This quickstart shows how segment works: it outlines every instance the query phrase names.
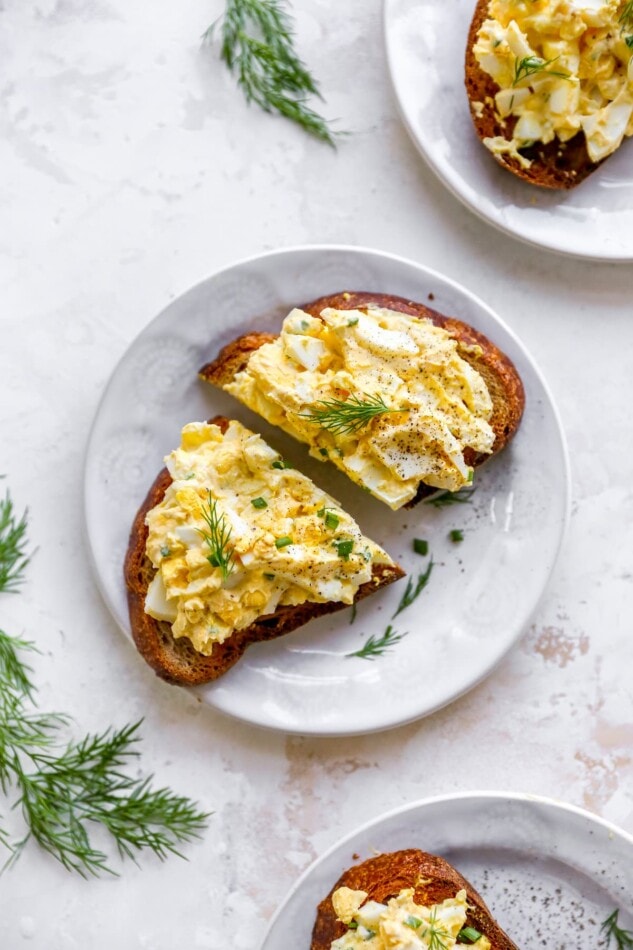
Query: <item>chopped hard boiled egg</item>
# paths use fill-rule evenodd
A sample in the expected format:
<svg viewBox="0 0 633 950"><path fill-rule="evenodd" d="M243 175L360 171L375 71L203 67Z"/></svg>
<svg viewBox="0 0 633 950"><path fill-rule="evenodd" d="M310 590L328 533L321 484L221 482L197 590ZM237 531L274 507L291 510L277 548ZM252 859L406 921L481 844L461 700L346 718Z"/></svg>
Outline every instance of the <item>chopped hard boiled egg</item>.
<svg viewBox="0 0 633 950"><path fill-rule="evenodd" d="M489 0L487 20L481 25L473 52L480 66L499 85L494 104L500 126L508 129L508 134L486 138L483 143L496 155L509 154L527 168L532 162L519 151L538 143L566 142L582 130L590 160L597 163L617 149L625 136L633 136L633 8L628 0Z"/></svg>
<svg viewBox="0 0 633 950"><path fill-rule="evenodd" d="M456 491L472 480L472 469L463 461L466 447L478 453L491 453L495 436L489 423L493 403L483 378L465 358L469 353L446 330L425 319L371 305L365 311L324 309L319 320L296 308L285 319L280 336L252 353L247 365L225 388L271 423L311 446L311 454L323 461L329 459L354 481L396 510L416 496L420 481L438 488Z"/></svg>
<svg viewBox="0 0 633 950"><path fill-rule="evenodd" d="M345 934L331 943L331 950L419 950L451 950L456 946L460 932L465 928L468 910L466 890L459 890L454 898L449 898L440 903L429 906L419 905L414 901L414 888L403 889L385 904L367 900L368 894L363 891L354 891L344 886L336 890L332 896L332 904L337 917L349 928ZM478 950L490 950L490 941L481 934L476 943Z"/></svg>
<svg viewBox="0 0 633 950"><path fill-rule="evenodd" d="M200 653L210 655L214 645L282 606L309 602L353 602L359 587L371 579L373 564L393 564L387 553L363 535L355 521L341 509L337 501L317 488L310 479L286 465L261 437L232 420L225 433L216 425L196 422L184 427L180 446L165 459L172 480L161 502L147 514L148 537L145 550L156 571L146 595L145 611L155 619L171 623L174 637L188 637Z"/></svg>

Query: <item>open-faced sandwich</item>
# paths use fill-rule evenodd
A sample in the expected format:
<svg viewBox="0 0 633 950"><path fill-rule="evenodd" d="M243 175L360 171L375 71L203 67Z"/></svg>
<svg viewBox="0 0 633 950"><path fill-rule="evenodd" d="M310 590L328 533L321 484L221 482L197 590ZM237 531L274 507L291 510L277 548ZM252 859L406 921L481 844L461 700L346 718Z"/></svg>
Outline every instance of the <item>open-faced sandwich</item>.
<svg viewBox="0 0 633 950"><path fill-rule="evenodd" d="M318 299L293 311L285 318L279 336L252 332L233 341L199 372L203 379L227 391L270 422L309 446L315 458L333 463L350 478L393 509L411 505L438 488L454 492L472 482L475 467L503 449L516 432L524 407L524 389L513 363L489 339L458 319L441 315L422 304L399 297L375 293L345 292Z"/></svg>
<svg viewBox="0 0 633 950"><path fill-rule="evenodd" d="M495 921L483 900L470 884L445 859L414 849L379 855L345 871L326 898L318 906L310 950L451 950L455 947L473 946L480 950L519 950Z"/></svg>
<svg viewBox="0 0 633 950"><path fill-rule="evenodd" d="M159 473L134 521L125 566L132 634L139 651L161 678L188 686L213 680L228 670L251 643L271 639L292 631L310 619L342 608L402 577L404 573L379 546L364 536L356 523L335 500L298 471L291 468L260 437L237 422L218 417L208 423L195 423L184 426L181 445L166 458L166 468Z"/></svg>
<svg viewBox="0 0 633 950"><path fill-rule="evenodd" d="M578 184L619 147L625 137L633 135L633 7L631 0L478 0L469 34L466 55L466 86L474 125L481 140L501 165L525 180L547 188L566 189Z"/></svg>

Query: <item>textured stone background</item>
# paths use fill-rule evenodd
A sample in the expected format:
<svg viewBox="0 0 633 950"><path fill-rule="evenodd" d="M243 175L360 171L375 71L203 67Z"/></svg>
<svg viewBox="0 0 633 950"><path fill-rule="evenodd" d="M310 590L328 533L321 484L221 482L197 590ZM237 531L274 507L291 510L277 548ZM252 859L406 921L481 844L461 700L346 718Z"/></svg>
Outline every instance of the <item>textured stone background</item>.
<svg viewBox="0 0 633 950"><path fill-rule="evenodd" d="M0 0L1 231L0 464L18 504L30 506L32 540L39 546L24 594L0 602L0 626L36 639L43 652L35 662L43 707L68 710L86 730L145 716L142 767L215 811L203 842L186 850L190 860L126 866L122 877L99 882L74 879L32 847L0 882L0 944L4 950L93 948L256 948L267 919L298 873L341 834L386 809L426 795L480 787L543 793L587 807L633 831L633 698L631 693L633 589L633 454L629 437L632 349L631 267L577 263L530 249L490 229L459 205L427 171L400 125L385 70L379 0L304 0L296 5L300 48L321 79L328 112L354 133L335 154L284 122L248 109L214 55L200 48L199 36L223 7L219 0ZM464 283L506 318L540 363L559 405L573 458L573 516L558 568L532 627L493 675L465 698L427 720L379 736L334 740L286 738L227 721L186 694L158 682L120 635L98 596L88 565L82 525L82 465L86 438L104 383L131 340L168 301L220 266L261 250L310 241L367 244L419 260Z"/></svg>

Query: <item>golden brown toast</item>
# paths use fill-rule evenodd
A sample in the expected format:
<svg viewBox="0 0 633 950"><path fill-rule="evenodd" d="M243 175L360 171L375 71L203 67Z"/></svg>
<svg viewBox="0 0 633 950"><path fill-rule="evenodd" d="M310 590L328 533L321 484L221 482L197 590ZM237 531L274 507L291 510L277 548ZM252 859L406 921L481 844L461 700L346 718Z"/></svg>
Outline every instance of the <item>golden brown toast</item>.
<svg viewBox="0 0 633 950"><path fill-rule="evenodd" d="M535 185L550 189L570 189L579 184L601 164L591 161L587 152L585 136L582 131L565 143L556 138L548 144L536 143L520 152L533 163L526 169L512 156L505 154L493 156L501 165L519 177ZM468 35L465 62L465 81L471 116L479 139L498 136L510 138L517 120L516 116L505 117L503 126L496 112L494 98L499 88L493 79L480 66L473 52L479 29L488 16L488 0L478 0ZM475 102L483 103L483 111L479 112L472 107Z"/></svg>
<svg viewBox="0 0 633 950"><path fill-rule="evenodd" d="M215 680L230 669L239 659L251 643L269 640L290 632L316 617L340 610L349 605L338 603L306 603L296 606L281 606L272 614L260 618L248 627L235 632L225 642L215 644L212 655L206 656L196 651L188 637L174 638L169 622L156 620L145 612L145 598L155 570L146 553L148 530L145 521L147 513L161 501L172 480L167 469L163 469L156 478L134 519L124 569L132 634L137 648L143 657L159 676L170 683L192 686ZM374 564L372 579L359 587L355 600L359 600L388 584L403 577L404 573L398 565ZM229 423L228 419L219 416L209 421L225 431Z"/></svg>
<svg viewBox="0 0 633 950"><path fill-rule="evenodd" d="M525 396L522 382L512 361L485 336L458 319L442 315L423 304L392 295L367 292L351 292L345 291L319 298L300 307L314 317L319 317L324 308L332 308L341 310L364 309L370 304L427 319L448 331L450 335L465 345L477 344L481 349L481 356L464 351L459 354L480 373L487 385L493 404L493 413L489 422L495 434L493 456L502 450L517 431L524 410ZM201 368L200 375L203 380L222 388L232 381L236 374L245 368L251 353L275 337L267 333L250 333L236 339L223 348L215 359ZM478 466L492 456L476 454L468 447L463 454L466 465ZM404 507L409 508L436 490L421 483L416 497Z"/></svg>
<svg viewBox="0 0 633 950"><path fill-rule="evenodd" d="M468 882L444 859L416 849L410 849L396 852L381 854L345 871L327 896L318 906L310 950L330 950L332 941L347 933L347 926L338 920L332 904L332 894L341 886L366 892L369 900L385 903L391 898L397 896L402 889L414 888L414 901L421 906L430 906L454 897L459 890L466 889L469 908L466 925L472 927L489 940L492 950L519 950L496 922L482 898Z"/></svg>

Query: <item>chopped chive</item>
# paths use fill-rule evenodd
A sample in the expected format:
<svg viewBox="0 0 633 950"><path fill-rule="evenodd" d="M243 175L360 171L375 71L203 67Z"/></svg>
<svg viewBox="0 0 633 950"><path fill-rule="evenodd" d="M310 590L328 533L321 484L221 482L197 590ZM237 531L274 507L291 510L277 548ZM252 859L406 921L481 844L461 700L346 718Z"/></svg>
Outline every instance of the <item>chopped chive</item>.
<svg viewBox="0 0 633 950"><path fill-rule="evenodd" d="M428 554L428 541L423 539L417 538L413 540L413 549L415 553L425 556Z"/></svg>
<svg viewBox="0 0 633 950"><path fill-rule="evenodd" d="M264 578L271 580L275 578L275 574L274 573L264 572L263 577L264 575Z"/></svg>
<svg viewBox="0 0 633 950"><path fill-rule="evenodd" d="M292 539L288 536L285 536L275 539L275 546L279 549L287 546L293 543Z"/></svg>
<svg viewBox="0 0 633 950"><path fill-rule="evenodd" d="M190 480L194 478L195 476L195 472L191 472L184 476L185 481L186 480Z"/></svg>
<svg viewBox="0 0 633 950"><path fill-rule="evenodd" d="M333 544L337 548L338 554L343 560L349 560L349 556L353 549L354 544L353 540L342 540L340 541L334 541Z"/></svg>
<svg viewBox="0 0 633 950"><path fill-rule="evenodd" d="M422 923L421 919L412 915L409 915L404 922L406 926L407 926L413 929L416 929L420 927Z"/></svg>
<svg viewBox="0 0 633 950"><path fill-rule="evenodd" d="M170 548L168 546L164 546L160 548L160 553L162 557L166 557L170 556L171 552Z"/></svg>
<svg viewBox="0 0 633 950"><path fill-rule="evenodd" d="M348 327L352 327L357 325L359 321L359 317L355 317L348 319L347 324Z"/></svg>
<svg viewBox="0 0 633 950"><path fill-rule="evenodd" d="M320 455L323 457L328 457L329 455L328 450L324 448L320 448L319 451Z"/></svg>
<svg viewBox="0 0 633 950"><path fill-rule="evenodd" d="M349 922L348 928L353 930L358 928L358 922L354 920L353 920Z"/></svg>
<svg viewBox="0 0 633 950"><path fill-rule="evenodd" d="M472 944L476 943L481 938L482 934L472 927L468 926L460 930L457 936L458 941L464 942L465 941Z"/></svg>
<svg viewBox="0 0 633 950"><path fill-rule="evenodd" d="M464 534L462 530L458 529L454 529L449 532L449 536L450 540L454 543L458 543L464 540Z"/></svg>
<svg viewBox="0 0 633 950"><path fill-rule="evenodd" d="M272 467L279 470L292 468L291 464L282 459L277 459L272 463Z"/></svg>
<svg viewBox="0 0 633 950"><path fill-rule="evenodd" d="M467 482L468 484L472 484L474 479L474 470L475 469L471 468L468 475Z"/></svg>
<svg viewBox="0 0 633 950"><path fill-rule="evenodd" d="M263 497L258 497L251 500L251 503L255 509L263 509L269 506L267 502Z"/></svg>

